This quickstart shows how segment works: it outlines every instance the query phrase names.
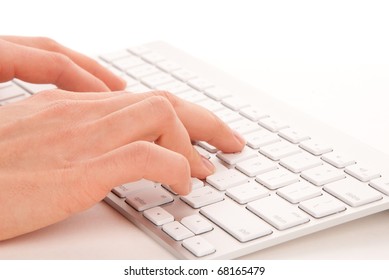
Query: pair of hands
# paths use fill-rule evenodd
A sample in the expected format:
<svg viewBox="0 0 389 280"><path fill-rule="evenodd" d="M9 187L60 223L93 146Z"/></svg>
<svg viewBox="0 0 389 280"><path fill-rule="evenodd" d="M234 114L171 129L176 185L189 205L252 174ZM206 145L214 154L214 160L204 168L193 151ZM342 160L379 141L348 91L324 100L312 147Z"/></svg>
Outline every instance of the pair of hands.
<svg viewBox="0 0 389 280"><path fill-rule="evenodd" d="M200 156L190 142L194 140L206 141L225 152L238 152L244 147L244 140L213 114L199 106L184 101L166 92L153 92L138 94L124 93L125 82L88 57L60 45L51 39L4 36L0 38L0 83L16 78L35 83L53 83L60 89L42 92L22 101L0 107L0 241L49 225L90 207L103 199L114 186L144 178L168 184L179 194L190 193L190 177L204 178L213 173L214 167L208 160Z"/></svg>

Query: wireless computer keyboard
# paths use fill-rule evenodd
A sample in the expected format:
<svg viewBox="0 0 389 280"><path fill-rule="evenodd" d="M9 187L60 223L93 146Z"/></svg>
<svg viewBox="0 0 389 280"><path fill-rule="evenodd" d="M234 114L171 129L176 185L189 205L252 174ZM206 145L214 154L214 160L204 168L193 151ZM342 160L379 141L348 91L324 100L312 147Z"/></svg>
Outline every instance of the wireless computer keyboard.
<svg viewBox="0 0 389 280"><path fill-rule="evenodd" d="M115 187L105 201L159 242L163 246L179 258L192 259L221 259L234 258L381 211L389 209L389 157L319 122L309 118L267 95L246 85L163 42L155 42L146 45L105 54L100 57L102 63L127 80L127 90L136 93L157 89L169 91L179 97L203 106L213 112L247 139L247 145L241 153L225 154L203 141L195 144L197 150L212 161L216 167L216 172L204 180L192 178L192 192L186 196L179 196L168 187L145 179ZM23 99L40 90L53 87L49 85L34 85L15 80L11 82L0 84L0 105Z"/></svg>

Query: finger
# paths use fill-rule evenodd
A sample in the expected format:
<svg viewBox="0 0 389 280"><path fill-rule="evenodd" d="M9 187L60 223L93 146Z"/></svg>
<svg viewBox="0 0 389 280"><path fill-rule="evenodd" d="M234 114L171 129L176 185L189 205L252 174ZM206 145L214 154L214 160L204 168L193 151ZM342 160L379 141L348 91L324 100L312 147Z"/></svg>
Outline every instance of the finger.
<svg viewBox="0 0 389 280"><path fill-rule="evenodd" d="M129 182L135 181L143 178L167 184L178 193L184 195L189 193L191 189L190 174L190 169L188 163L184 156L149 142L141 141L137 141L107 153L103 155L84 162L84 167L83 174L90 186L92 193L95 189L95 186L100 186L104 191L101 196L101 200L113 187Z"/></svg>
<svg viewBox="0 0 389 280"><path fill-rule="evenodd" d="M193 177L204 178L213 173L214 169L213 165L199 154L193 147L189 136L185 128L179 119L170 103L164 97L153 96L108 115L91 124L86 131L86 134L90 136L94 135L96 138L91 140L95 145L88 147L81 147L84 155L85 152L96 153L103 153L135 141L144 140L149 141L181 154L187 158L191 168L191 173ZM98 141L101 139L109 139L109 141Z"/></svg>
<svg viewBox="0 0 389 280"><path fill-rule="evenodd" d="M0 41L0 47L2 51L0 58L0 62L1 78L3 82L14 78L18 78L25 81L35 83L49 83L54 84L63 89L75 91L109 91L109 88L100 80L85 70L80 67L67 57L61 54L56 53L19 45L1 40Z"/></svg>
<svg viewBox="0 0 389 280"><path fill-rule="evenodd" d="M37 37L28 37L6 36L1 36L0 38L16 44L27 46L44 50L59 53L64 55L68 57L75 63L79 66L105 83L111 90L115 91L124 89L126 85L126 81L119 77L114 74L101 65L96 61L82 54L64 46L51 39L47 38Z"/></svg>

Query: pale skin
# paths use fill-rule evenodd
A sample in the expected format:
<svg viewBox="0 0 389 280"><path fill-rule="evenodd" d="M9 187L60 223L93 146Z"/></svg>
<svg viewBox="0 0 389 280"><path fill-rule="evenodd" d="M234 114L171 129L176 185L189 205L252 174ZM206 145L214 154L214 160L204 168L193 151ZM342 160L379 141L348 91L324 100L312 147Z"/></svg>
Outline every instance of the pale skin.
<svg viewBox="0 0 389 280"><path fill-rule="evenodd" d="M243 138L232 130L212 113L194 104L189 103L167 92L152 92L137 94L122 91L125 87L125 81L110 72L93 60L46 38L0 36L0 83L16 78L30 82L55 84L59 89L39 93L23 101L0 107L0 240L8 239L49 225L89 208L100 201L116 186L143 178L168 184L179 194L185 195L191 191L190 177L204 178L214 172L214 165L199 155L192 145L193 140L204 140L225 152L237 152L243 149L245 143Z"/></svg>

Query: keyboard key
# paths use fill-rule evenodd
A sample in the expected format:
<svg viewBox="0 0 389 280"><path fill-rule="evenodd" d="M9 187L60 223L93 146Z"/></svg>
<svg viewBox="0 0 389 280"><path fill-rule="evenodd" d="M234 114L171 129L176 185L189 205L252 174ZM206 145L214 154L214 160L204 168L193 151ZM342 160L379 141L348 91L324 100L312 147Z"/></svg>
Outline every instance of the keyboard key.
<svg viewBox="0 0 389 280"><path fill-rule="evenodd" d="M178 241L191 237L195 235L188 229L180 223L177 221L173 221L173 222L165 224L162 226L162 230L175 240Z"/></svg>
<svg viewBox="0 0 389 280"><path fill-rule="evenodd" d="M273 160L279 160L286 157L302 152L300 148L297 146L288 142L284 141L280 141L263 147L260 147L259 151L264 155L272 159Z"/></svg>
<svg viewBox="0 0 389 280"><path fill-rule="evenodd" d="M182 217L181 223L195 234L197 235L200 234L213 230L213 227L211 223L200 215L194 214L196 215L187 216L183 218Z"/></svg>
<svg viewBox="0 0 389 280"><path fill-rule="evenodd" d="M55 85L49 84L38 84L30 83L19 80L14 80L16 84L17 84L24 89L30 93L33 94L37 93L41 91L48 90L56 89L57 88Z"/></svg>
<svg viewBox="0 0 389 280"><path fill-rule="evenodd" d="M254 176L268 172L272 170L278 169L278 165L274 162L270 160L265 157L259 155L259 156L245 160L236 164L236 169L237 169L245 174L250 177L254 177Z"/></svg>
<svg viewBox="0 0 389 280"><path fill-rule="evenodd" d="M105 54L100 56L100 58L109 63L110 63L115 60L126 57L131 56L131 55L128 51L124 50L120 50L120 51L113 52Z"/></svg>
<svg viewBox="0 0 389 280"><path fill-rule="evenodd" d="M356 161L349 157L339 154L335 152L331 152L322 156L322 159L328 163L338 168L343 168L356 163Z"/></svg>
<svg viewBox="0 0 389 280"><path fill-rule="evenodd" d="M158 206L168 203L173 201L173 197L166 191L160 187L153 187L155 188L148 189L143 191L128 195L125 201L134 208L138 211L142 211Z"/></svg>
<svg viewBox="0 0 389 280"><path fill-rule="evenodd" d="M206 178L206 182L210 184L217 189L222 191L223 190L246 183L250 182L249 181L248 177L243 174L240 172L234 169L230 169L222 172L218 172L211 175Z"/></svg>
<svg viewBox="0 0 389 280"><path fill-rule="evenodd" d="M197 102L202 101L207 99L207 97L202 93L196 90L193 90L193 89L189 91L186 91L177 95L178 97L183 99L189 102Z"/></svg>
<svg viewBox="0 0 389 280"><path fill-rule="evenodd" d="M127 50L136 55L141 55L145 54L149 52L150 52L152 51L148 48L144 46L137 46L133 47L127 48L129 49Z"/></svg>
<svg viewBox="0 0 389 280"><path fill-rule="evenodd" d="M363 182L367 182L373 179L378 178L381 176L379 173L374 170L368 168L359 164L354 164L356 165L353 165L346 167L345 172Z"/></svg>
<svg viewBox="0 0 389 280"><path fill-rule="evenodd" d="M252 148L257 149L264 146L275 143L281 141L281 138L277 136L277 135L266 130L260 130L249 134L247 134L244 136L247 142L247 145L251 147Z"/></svg>
<svg viewBox="0 0 389 280"><path fill-rule="evenodd" d="M292 203L298 203L302 201L310 199L321 195L321 189L315 186L308 182L302 181L295 183L277 190L277 194Z"/></svg>
<svg viewBox="0 0 389 280"><path fill-rule="evenodd" d="M191 178L192 190L204 187L204 182L197 178L193 178L193 177Z"/></svg>
<svg viewBox="0 0 389 280"><path fill-rule="evenodd" d="M224 89L217 87L213 87L211 88L207 88L204 93L211 98L217 101L221 101L220 100L229 96L232 94Z"/></svg>
<svg viewBox="0 0 389 280"><path fill-rule="evenodd" d="M303 149L309 152L314 155L318 156L332 151L333 150L330 146L317 142L313 140L309 140L301 142L299 146Z"/></svg>
<svg viewBox="0 0 389 280"><path fill-rule="evenodd" d="M263 118L259 120L259 124L265 128L273 132L277 132L281 130L282 129L290 127L286 124L278 120L269 117L267 118Z"/></svg>
<svg viewBox="0 0 389 280"><path fill-rule="evenodd" d="M243 117L236 112L233 111L228 109L222 109L224 110L220 110L216 112L215 111L215 115L220 118L223 122L227 123L231 123L235 121L238 121L243 119Z"/></svg>
<svg viewBox="0 0 389 280"><path fill-rule="evenodd" d="M171 82L166 84L160 85L156 88L159 90L162 90L167 91L175 95L188 91L193 89L184 83L177 81L173 81Z"/></svg>
<svg viewBox="0 0 389 280"><path fill-rule="evenodd" d="M271 228L267 224L251 213L234 202L229 200L228 200L211 205L205 207L200 210L200 213L222 228L234 237L241 242L245 242L264 236L271 234L272 232Z"/></svg>
<svg viewBox="0 0 389 280"><path fill-rule="evenodd" d="M192 190L192 192L186 196L182 196L181 199L192 207L196 209L204 206L218 202L223 200L223 194L212 188L208 186L204 186L204 187L198 189Z"/></svg>
<svg viewBox="0 0 389 280"><path fill-rule="evenodd" d="M0 101L2 101L20 96L24 96L27 92L19 86L12 84L10 86L4 87L0 89Z"/></svg>
<svg viewBox="0 0 389 280"><path fill-rule="evenodd" d="M261 130L262 128L256 123L249 120L243 118L243 119L232 122L228 124L231 129L237 131L238 133L242 135L250 133Z"/></svg>
<svg viewBox="0 0 389 280"><path fill-rule="evenodd" d="M245 204L252 201L265 197L269 195L269 190L264 187L260 185L256 182L255 181L251 181L251 182L235 187L231 188L226 191L226 195L241 204Z"/></svg>
<svg viewBox="0 0 389 280"><path fill-rule="evenodd" d="M217 153L217 157L227 163L231 165L233 165L245 160L256 157L258 156L258 152L248 147L244 147L244 148L241 152L233 153L224 153L220 151Z"/></svg>
<svg viewBox="0 0 389 280"><path fill-rule="evenodd" d="M201 91L205 90L205 89L213 87L214 85L213 83L207 80L200 78L193 78L195 79L191 79L187 82L188 84L189 85L194 88Z"/></svg>
<svg viewBox="0 0 389 280"><path fill-rule="evenodd" d="M154 66L148 64L145 64L131 68L127 70L127 74L131 75L132 76L137 79L141 79L143 77L154 74L159 72L159 70Z"/></svg>
<svg viewBox="0 0 389 280"><path fill-rule="evenodd" d="M249 106L249 102L248 104L244 99L237 97L227 97L223 99L222 100L222 104L231 109L235 111L239 111L242 108Z"/></svg>
<svg viewBox="0 0 389 280"><path fill-rule="evenodd" d="M143 214L146 218L156 225L159 226L174 221L174 219L173 215L172 215L162 208L160 207L155 207L144 211Z"/></svg>
<svg viewBox="0 0 389 280"><path fill-rule="evenodd" d="M356 207L360 206L382 199L382 195L377 191L366 184L351 178L346 178L346 179L336 182L324 186L324 190L338 198L352 207Z"/></svg>
<svg viewBox="0 0 389 280"><path fill-rule="evenodd" d="M280 130L278 134L283 138L295 144L297 144L303 141L311 139L310 138L310 137L304 133L303 133L292 128L286 128L281 130Z"/></svg>
<svg viewBox="0 0 389 280"><path fill-rule="evenodd" d="M198 257L202 257L214 253L216 250L214 246L202 237L200 236L196 236L185 239L182 243L183 247L184 247L196 256Z"/></svg>
<svg viewBox="0 0 389 280"><path fill-rule="evenodd" d="M281 198L275 195L272 195L249 203L248 202L247 209L251 211L266 221L279 230L283 230L303 224L309 222L309 217L303 212L297 208L293 206Z"/></svg>
<svg viewBox="0 0 389 280"><path fill-rule="evenodd" d="M198 76L194 73L190 71L183 69L179 69L172 72L171 72L173 76L179 79L180 80L185 82L191 79L193 79L197 77Z"/></svg>
<svg viewBox="0 0 389 280"><path fill-rule="evenodd" d="M255 107L249 106L247 107L243 107L239 112L241 115L251 120L256 122L257 121L260 119L268 117L268 115L266 114L261 110Z"/></svg>
<svg viewBox="0 0 389 280"><path fill-rule="evenodd" d="M201 141L197 142L198 145L206 150L211 153L215 153L219 150L217 148L207 142L203 141Z"/></svg>
<svg viewBox="0 0 389 280"><path fill-rule="evenodd" d="M142 58L147 61L153 64L158 63L156 62L160 62L166 59L161 55L157 53L153 52L148 52L143 54L142 53Z"/></svg>
<svg viewBox="0 0 389 280"><path fill-rule="evenodd" d="M14 97L10 99L7 99L3 101L0 101L0 106L2 106L16 102L23 100L31 96L29 93L25 93L25 94Z"/></svg>
<svg viewBox="0 0 389 280"><path fill-rule="evenodd" d="M214 112L225 109L226 107L220 103L211 99L209 99L196 103L199 105L207 109L212 112Z"/></svg>
<svg viewBox="0 0 389 280"><path fill-rule="evenodd" d="M210 155L205 149L197 145L194 145L194 147L197 151L201 155L208 159L210 159L211 156Z"/></svg>
<svg viewBox="0 0 389 280"><path fill-rule="evenodd" d="M341 202L335 198L330 195L324 194L323 195L304 201L299 204L299 208L303 210L312 216L316 218L321 218L327 216L344 211L345 209L346 211L346 206Z"/></svg>
<svg viewBox="0 0 389 280"><path fill-rule="evenodd" d="M167 72L169 72L180 69L181 68L180 65L172 61L167 60L163 60L156 63L156 66L163 70Z"/></svg>
<svg viewBox="0 0 389 280"><path fill-rule="evenodd" d="M123 71L125 71L130 68L132 67L139 66L146 63L143 60L138 57L130 55L113 61L113 65L119 69Z"/></svg>
<svg viewBox="0 0 389 280"><path fill-rule="evenodd" d="M295 173L298 173L311 168L322 165L323 163L320 159L310 154L304 152L281 159L280 162L281 165Z"/></svg>
<svg viewBox="0 0 389 280"><path fill-rule="evenodd" d="M148 87L140 83L134 86L128 87L127 86L126 91L133 93L142 93L149 92L151 89Z"/></svg>
<svg viewBox="0 0 389 280"><path fill-rule="evenodd" d="M287 186L288 185L295 183L299 181L299 177L287 170L283 168L281 168L262 174L256 176L256 181L267 187L267 188L272 190Z"/></svg>
<svg viewBox="0 0 389 280"><path fill-rule="evenodd" d="M157 87L167 83L173 82L174 81L173 77L168 74L162 72L160 73L159 73L148 76L142 78L141 81L151 88L157 88Z"/></svg>
<svg viewBox="0 0 389 280"><path fill-rule="evenodd" d="M124 184L120 186L116 187L112 190L116 195L122 198L124 198L129 195L137 192L142 191L149 189L153 189L155 187L155 183L152 181L145 179L141 179L141 180L129 183Z"/></svg>
<svg viewBox="0 0 389 280"><path fill-rule="evenodd" d="M370 186L371 186L378 190L386 195L389 195L389 179L385 178L377 178L379 179L375 179L370 182Z"/></svg>
<svg viewBox="0 0 389 280"><path fill-rule="evenodd" d="M327 165L321 165L321 166L311 169L304 171L303 171L300 176L309 181L317 186L320 186L343 179L347 176L345 176L344 172L343 172L331 166Z"/></svg>

